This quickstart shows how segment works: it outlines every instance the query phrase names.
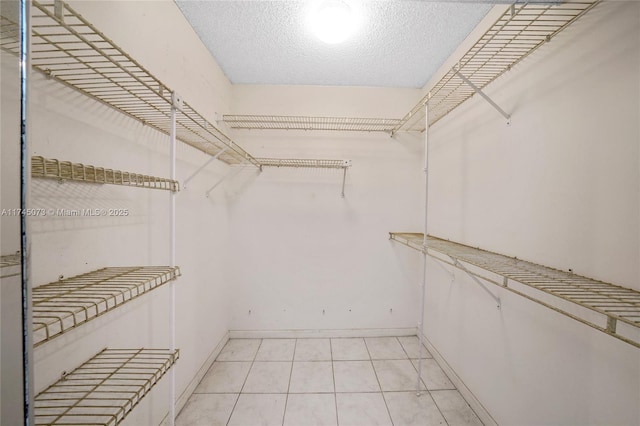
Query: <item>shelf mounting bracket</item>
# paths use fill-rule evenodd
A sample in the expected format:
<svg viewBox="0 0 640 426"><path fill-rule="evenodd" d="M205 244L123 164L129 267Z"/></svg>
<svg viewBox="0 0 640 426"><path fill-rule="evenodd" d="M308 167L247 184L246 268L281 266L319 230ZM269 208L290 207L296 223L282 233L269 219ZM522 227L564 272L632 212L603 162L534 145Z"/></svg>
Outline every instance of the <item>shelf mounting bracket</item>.
<svg viewBox="0 0 640 426"><path fill-rule="evenodd" d="M453 262L455 266L463 271L477 284L490 295L490 296L496 303L499 310L501 307L501 302L500 298L496 296L472 273L461 263L455 257L448 256Z"/></svg>
<svg viewBox="0 0 640 426"><path fill-rule="evenodd" d="M458 70L456 70L456 75L459 77L468 85L479 95L484 99L499 112L502 116L506 118L507 122L507 126L511 124L511 115L506 112L479 88Z"/></svg>
<svg viewBox="0 0 640 426"><path fill-rule="evenodd" d="M187 183L191 180L197 175L206 167L212 162L217 159L227 150L227 149L226 145L225 147L213 156L210 158L199 168L183 182L183 189L187 189Z"/></svg>
<svg viewBox="0 0 640 426"><path fill-rule="evenodd" d="M342 184L341 197L345 199L345 187L347 171L348 168L351 167L351 161L349 160L344 160L343 167L343 180Z"/></svg>
<svg viewBox="0 0 640 426"><path fill-rule="evenodd" d="M241 165L238 165L238 166L231 169L208 190L207 190L205 194L208 198L211 192L224 181L229 178L229 177L234 176L239 173L242 169Z"/></svg>

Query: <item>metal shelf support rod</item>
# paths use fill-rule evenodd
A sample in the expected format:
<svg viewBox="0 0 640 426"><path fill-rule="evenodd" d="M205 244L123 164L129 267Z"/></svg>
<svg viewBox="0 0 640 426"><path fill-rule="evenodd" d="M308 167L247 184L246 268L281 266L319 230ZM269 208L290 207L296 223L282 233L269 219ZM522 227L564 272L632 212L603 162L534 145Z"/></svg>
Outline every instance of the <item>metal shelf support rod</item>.
<svg viewBox="0 0 640 426"><path fill-rule="evenodd" d="M177 93L173 92L171 97L172 101L171 109L170 138L170 179L175 181L176 177L176 119L177 111L182 109L182 99ZM176 231L176 192L170 192L170 215L169 219L170 225L169 245L170 267L175 267ZM169 283L170 287L170 305L169 309L170 331L170 350L175 353L176 347L176 326L175 322L176 318L175 307L175 279ZM176 380L174 367L170 372L170 398L169 426L174 426L176 417L175 408L176 395L175 388Z"/></svg>
<svg viewBox="0 0 640 426"><path fill-rule="evenodd" d="M468 85L478 94L497 110L502 116L506 118L508 124L510 125L511 115L507 113L488 96L459 71L455 71L456 75L459 77Z"/></svg>
<svg viewBox="0 0 640 426"><path fill-rule="evenodd" d="M425 309L426 287L427 263L426 249L423 253L423 275L421 289L421 302L420 316L418 324L419 334L419 349L418 370L416 390L416 395L420 397L421 393L422 361L424 332L424 321ZM428 183L429 179L428 166L428 154L429 142L428 144L429 124L428 101L430 97L429 92L425 106L425 123L424 148L424 162L425 184L425 200L424 223L424 232L423 245L426 247L428 231Z"/></svg>
<svg viewBox="0 0 640 426"><path fill-rule="evenodd" d="M501 308L501 302L500 298L494 295L476 276L472 273L461 263L455 258L451 256L447 256L452 260L455 267L457 267L463 271L477 284L489 294L492 299L496 302L498 310ZM435 256L434 259L439 259Z"/></svg>
<svg viewBox="0 0 640 426"><path fill-rule="evenodd" d="M239 167L235 167L230 170L219 180L204 194L208 197L211 192L224 181L230 177L236 175L243 168Z"/></svg>
<svg viewBox="0 0 640 426"><path fill-rule="evenodd" d="M31 248L31 221L28 216L22 215L20 223L21 267L21 285L22 345L22 386L23 420L26 425L34 425L34 358L32 324L33 318ZM20 154L21 170L20 193L20 207L25 210L31 206L31 164L28 160L31 149L30 129L31 107L30 96L32 55L32 30L31 1L22 0L18 2L20 23L19 28L20 41L19 45L20 69L19 75L20 81Z"/></svg>
<svg viewBox="0 0 640 426"><path fill-rule="evenodd" d="M191 180L197 175L212 162L214 161L227 150L228 146L227 148L226 146L216 154L210 158L199 168L183 182L183 188L186 189L187 187L187 183Z"/></svg>
<svg viewBox="0 0 640 426"><path fill-rule="evenodd" d="M347 168L346 166L343 170L343 178L341 196L343 198L345 198L345 186L347 170Z"/></svg>

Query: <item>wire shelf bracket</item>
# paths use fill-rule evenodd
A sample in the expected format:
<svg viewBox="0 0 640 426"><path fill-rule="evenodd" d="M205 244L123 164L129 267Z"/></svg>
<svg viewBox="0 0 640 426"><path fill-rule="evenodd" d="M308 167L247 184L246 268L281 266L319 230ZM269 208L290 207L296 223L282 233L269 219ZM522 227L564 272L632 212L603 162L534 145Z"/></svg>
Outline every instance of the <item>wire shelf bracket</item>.
<svg viewBox="0 0 640 426"><path fill-rule="evenodd" d="M603 0L578 0L563 2L518 2L509 7L440 80L428 90L432 94L429 104L429 125L434 124L476 93L482 96L484 88L558 34ZM401 131L425 131L425 103L428 99L426 94L391 130L392 136ZM496 108L506 119L508 114Z"/></svg>
<svg viewBox="0 0 640 426"><path fill-rule="evenodd" d="M501 308L501 302L500 298L495 295L489 290L485 284L478 279L476 275L473 274L470 270L465 267L465 265L459 262L458 259L448 256L452 261L454 266L458 268L464 272L481 288L496 302L498 310Z"/></svg>
<svg viewBox="0 0 640 426"><path fill-rule="evenodd" d="M125 418L171 368L179 359L179 350L151 349L105 349L68 374L63 373L61 379L38 394L34 399L35 417L34 425L90 425L113 426L121 423Z"/></svg>
<svg viewBox="0 0 640 426"><path fill-rule="evenodd" d="M518 259L449 241L429 236L425 246L422 233L402 233L390 232L390 239L426 254L439 261L460 269L484 281L525 298L640 349L640 292L631 289ZM606 320L606 325L602 325L590 315L572 313L560 303L556 303L542 297L543 294L553 296L552 300L569 302L574 305L599 314ZM501 276L502 281L470 269L467 265ZM536 291L526 293L510 285L511 280ZM619 332L618 326L621 322L632 329L632 333Z"/></svg>
<svg viewBox="0 0 640 426"><path fill-rule="evenodd" d="M227 147L225 147L219 152L213 156L209 158L206 162L193 173L183 181L183 188L186 189L187 187L188 182L190 181L202 171L211 163L216 160L226 151Z"/></svg>
<svg viewBox="0 0 640 426"><path fill-rule="evenodd" d="M221 178L211 187L205 193L206 197L209 197L211 192L226 180L238 174L243 168L239 166L236 166L232 168ZM262 169L260 166L259 170L261 171Z"/></svg>
<svg viewBox="0 0 640 426"><path fill-rule="evenodd" d="M507 121L507 125L511 125L511 115L507 113L496 103L478 87L460 72L456 70L456 75L459 77L468 85L475 91L475 93L479 95L486 101L504 117Z"/></svg>
<svg viewBox="0 0 640 426"><path fill-rule="evenodd" d="M33 345L36 347L86 323L177 278L180 274L179 267L151 266L139 266L135 267L108 267L37 287L32 290L33 308Z"/></svg>
<svg viewBox="0 0 640 426"><path fill-rule="evenodd" d="M173 180L157 177L87 165L54 159L49 159L39 156L34 156L31 158L32 170L31 177L38 178L58 179L61 183L68 180L89 183L108 184L115 185L141 187L143 188L167 190L174 192L179 191L179 183Z"/></svg>

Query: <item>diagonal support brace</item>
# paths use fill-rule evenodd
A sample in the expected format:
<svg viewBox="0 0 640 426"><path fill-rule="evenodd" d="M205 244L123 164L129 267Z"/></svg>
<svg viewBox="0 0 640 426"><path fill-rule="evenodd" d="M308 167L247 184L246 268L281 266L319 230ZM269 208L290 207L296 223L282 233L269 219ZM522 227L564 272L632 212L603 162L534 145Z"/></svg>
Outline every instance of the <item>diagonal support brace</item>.
<svg viewBox="0 0 640 426"><path fill-rule="evenodd" d="M234 176L239 173L242 169L242 167L238 166L233 168L228 172L209 189L205 194L208 198L211 192L224 181L229 178L229 177Z"/></svg>
<svg viewBox="0 0 640 426"><path fill-rule="evenodd" d="M466 77L459 71L456 71L456 75L459 77L468 85L479 95L484 99L498 111L501 115L507 119L507 123L509 126L511 119L511 115L507 113L479 88L474 84Z"/></svg>
<svg viewBox="0 0 640 426"><path fill-rule="evenodd" d="M187 183L191 180L213 161L215 160L227 150L227 147L225 147L209 159L199 168L183 182L183 189L187 189Z"/></svg>
<svg viewBox="0 0 640 426"><path fill-rule="evenodd" d="M463 271L477 284L489 294L492 299L496 302L498 310L501 308L501 303L500 298L496 296L473 274L461 263L455 258L448 256L453 261L454 265Z"/></svg>

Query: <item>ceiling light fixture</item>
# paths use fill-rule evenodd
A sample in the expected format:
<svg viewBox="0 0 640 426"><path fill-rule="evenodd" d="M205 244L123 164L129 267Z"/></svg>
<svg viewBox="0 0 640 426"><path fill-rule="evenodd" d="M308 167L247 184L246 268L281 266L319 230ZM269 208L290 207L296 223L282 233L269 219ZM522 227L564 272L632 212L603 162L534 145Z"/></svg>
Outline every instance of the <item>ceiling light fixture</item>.
<svg viewBox="0 0 640 426"><path fill-rule="evenodd" d="M358 24L358 20L355 11L348 4L341 0L325 0L312 10L310 17L310 26L314 34L322 41L329 44L336 44L345 41L354 31Z"/></svg>

